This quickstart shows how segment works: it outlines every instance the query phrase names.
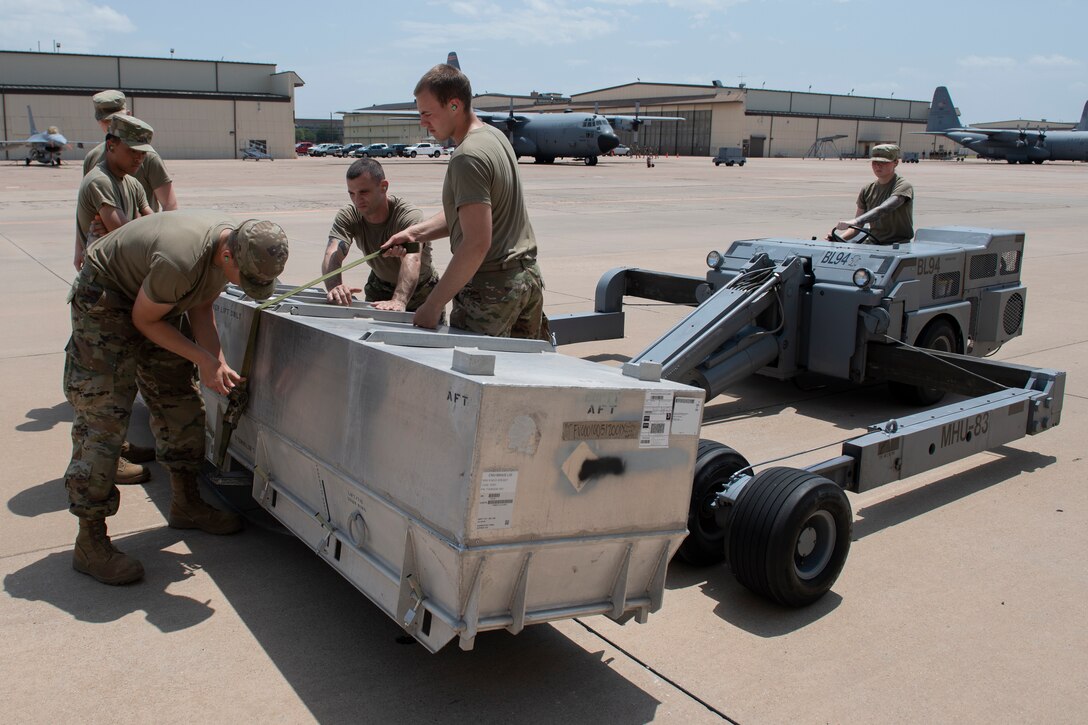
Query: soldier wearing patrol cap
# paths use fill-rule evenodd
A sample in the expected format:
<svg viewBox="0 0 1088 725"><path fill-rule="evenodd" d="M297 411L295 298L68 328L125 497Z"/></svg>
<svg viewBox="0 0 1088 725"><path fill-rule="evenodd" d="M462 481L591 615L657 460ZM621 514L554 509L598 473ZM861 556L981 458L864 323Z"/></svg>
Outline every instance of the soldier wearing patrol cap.
<svg viewBox="0 0 1088 725"><path fill-rule="evenodd" d="M900 148L893 144L881 144L873 147L870 154L871 165L876 180L863 188L857 197L855 218L838 222L832 232L826 236L829 241L833 240L833 233L838 230L844 230L840 237L845 240L851 239L859 233L855 228L868 224L868 235L859 243L886 245L910 241L914 237L913 216L913 186L895 172L900 160Z"/></svg>
<svg viewBox="0 0 1088 725"><path fill-rule="evenodd" d="M134 175L143 187L152 211L165 211L176 210L178 206L171 178L160 156L154 149L149 149L143 163ZM96 119L104 132L108 134L111 115L119 113L129 114L125 94L118 90L106 90L92 96ZM105 154L106 144L102 143L89 151L84 160L82 173L86 174L100 162Z"/></svg>
<svg viewBox="0 0 1088 725"><path fill-rule="evenodd" d="M134 218L152 213L144 190L133 175L142 164L151 146L153 131L150 125L132 116L114 114L110 119L106 142L106 153L101 162L83 177L77 198L77 231L74 263L77 270L81 267L84 253L92 233L91 224L97 217L107 232L112 231Z"/></svg>
<svg viewBox="0 0 1088 725"><path fill-rule="evenodd" d="M100 238L91 246L70 294L72 334L67 346L63 383L74 412L72 432L73 452L65 476L71 511L80 521L72 567L107 584L125 584L143 577L140 562L114 548L108 536L105 519L118 511L120 497L113 475L138 385L149 408L158 461L171 473L172 500L168 520L170 527L227 535L241 529L240 517L214 508L200 498L197 475L204 456L204 406L198 382L225 396L241 379L223 358L212 306L227 282L235 283L256 300L269 297L288 257L288 241L282 229L269 221L250 220L238 225L212 212L180 211L141 217Z"/></svg>

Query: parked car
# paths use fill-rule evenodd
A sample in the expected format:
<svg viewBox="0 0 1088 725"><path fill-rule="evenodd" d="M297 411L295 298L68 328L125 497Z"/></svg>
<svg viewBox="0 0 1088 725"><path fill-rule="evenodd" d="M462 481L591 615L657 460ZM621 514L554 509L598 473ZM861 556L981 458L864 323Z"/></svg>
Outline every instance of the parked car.
<svg viewBox="0 0 1088 725"><path fill-rule="evenodd" d="M391 144L390 147L393 151L395 156L402 157L408 156L404 151L408 148L408 144Z"/></svg>
<svg viewBox="0 0 1088 725"><path fill-rule="evenodd" d="M334 156L347 158L353 154L356 150L365 146L365 144L359 143L352 143L344 146L333 154Z"/></svg>
<svg viewBox="0 0 1088 725"><path fill-rule="evenodd" d="M902 157L902 163L919 163L920 157L919 152L903 152Z"/></svg>
<svg viewBox="0 0 1088 725"><path fill-rule="evenodd" d="M715 166L723 164L730 166L736 164L742 167L746 162L742 149L738 147L719 147L717 156L712 159Z"/></svg>
<svg viewBox="0 0 1088 725"><path fill-rule="evenodd" d="M355 150L353 155L360 158L371 157L381 157L385 158L394 155L394 152L388 144L382 143L375 143Z"/></svg>
<svg viewBox="0 0 1088 725"><path fill-rule="evenodd" d="M630 148L625 145L619 145L611 151L611 155L618 156L626 156L630 155Z"/></svg>
<svg viewBox="0 0 1088 725"><path fill-rule="evenodd" d="M428 156L438 158L443 152L443 148L436 144L427 142L423 142L407 147L405 150L407 156L414 158L419 155Z"/></svg>
<svg viewBox="0 0 1088 725"><path fill-rule="evenodd" d="M305 155L314 144L313 142L305 141L303 142L296 143L295 150L296 154Z"/></svg>
<svg viewBox="0 0 1088 725"><path fill-rule="evenodd" d="M341 148L341 144L331 143L322 143L310 148L308 152L310 156L317 157L323 157L332 154L337 150Z"/></svg>

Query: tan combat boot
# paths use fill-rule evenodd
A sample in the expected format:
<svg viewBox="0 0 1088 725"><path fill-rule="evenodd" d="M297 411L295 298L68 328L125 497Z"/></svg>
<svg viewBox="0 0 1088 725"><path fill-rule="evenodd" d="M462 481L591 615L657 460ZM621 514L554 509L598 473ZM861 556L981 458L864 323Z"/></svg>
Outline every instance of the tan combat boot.
<svg viewBox="0 0 1088 725"><path fill-rule="evenodd" d="M196 474L181 474L171 473L172 500L168 518L169 527L180 529L192 529L196 528L211 534L232 534L242 529L242 519L236 514L219 510L206 503L200 496Z"/></svg>
<svg viewBox="0 0 1088 725"><path fill-rule="evenodd" d="M143 577L144 569L139 561L119 551L112 544L107 534L107 528L104 520L90 520L79 518L79 533L76 540L73 558L73 568L77 571L91 576L102 583L118 585L134 582Z"/></svg>
<svg viewBox="0 0 1088 725"><path fill-rule="evenodd" d="M133 463L142 463L154 461L156 456L154 447L143 447L127 441L122 444L120 455L124 458Z"/></svg>
<svg viewBox="0 0 1088 725"><path fill-rule="evenodd" d="M147 468L139 464L133 463L121 456L118 461L114 482L117 485L131 485L144 483L150 480L151 474Z"/></svg>

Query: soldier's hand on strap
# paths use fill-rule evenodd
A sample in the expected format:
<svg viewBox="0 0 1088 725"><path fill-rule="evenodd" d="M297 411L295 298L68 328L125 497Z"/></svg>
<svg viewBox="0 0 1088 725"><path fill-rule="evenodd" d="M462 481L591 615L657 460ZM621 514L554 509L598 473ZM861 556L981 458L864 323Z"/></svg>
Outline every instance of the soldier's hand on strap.
<svg viewBox="0 0 1088 725"><path fill-rule="evenodd" d="M232 389L245 379L227 365L224 361L208 356L205 362L199 365L200 380L203 385L222 395L228 395Z"/></svg>
<svg viewBox="0 0 1088 725"><path fill-rule="evenodd" d="M363 290L360 288L349 287L343 284L341 284L327 291L327 303L345 306L349 306L353 299L353 295Z"/></svg>
<svg viewBox="0 0 1088 725"><path fill-rule="evenodd" d="M403 245L414 241L408 233L408 230L403 230L393 235L382 245L381 249L385 250L384 257L402 257L406 255L406 251Z"/></svg>

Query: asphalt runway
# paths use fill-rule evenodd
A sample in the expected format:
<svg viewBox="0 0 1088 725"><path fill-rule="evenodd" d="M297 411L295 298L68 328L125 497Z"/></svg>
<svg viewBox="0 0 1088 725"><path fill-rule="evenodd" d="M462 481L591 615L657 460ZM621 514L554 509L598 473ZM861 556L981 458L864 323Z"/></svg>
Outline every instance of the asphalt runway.
<svg viewBox="0 0 1088 725"><path fill-rule="evenodd" d="M786 610L760 600L737 584L726 567L670 566L664 606L643 625L594 617L526 628L521 634L483 633L468 654L451 644L435 656L402 638L400 628L293 536L261 525L226 538L167 528L168 476L156 463L151 483L122 490L123 503L109 530L120 547L144 562L146 579L128 588L105 587L70 569L76 522L67 512L62 476L70 453L70 410L59 387L69 324L65 296L74 274L71 259L78 162L55 168L0 164L0 279L6 294L0 315L2 380L0 510L0 697L12 722L166 723L175 722L711 723L1082 722L1088 707L1088 578L1082 555L1088 547L1088 416L1088 325L1083 294L1088 273L1088 164L1015 165L927 161L899 167L916 187L915 226L960 225L1023 230L1027 236L1022 274L1029 291L1025 332L995 355L1001 360L1068 371L1061 426L902 482L850 497L855 516L851 554L833 591L809 609ZM857 190L873 177L866 161L753 159L743 168L714 167L709 158L660 158L653 169L634 158L520 167L539 244L549 315L591 309L596 282L608 269L626 265L702 276L707 252L740 238L822 236L837 219L852 216ZM837 455L839 443L874 423L909 413L878 386L752 379L707 405L702 437L728 443L752 461L804 465ZM215 208L241 218L269 218L283 226L292 240L284 281L299 284L318 276L328 228L346 196L343 159L307 159L270 161L168 161L182 208ZM567 346L562 352L614 365L639 352L683 314L670 305L631 300L625 339ZM446 160L419 159L386 162L391 191L436 212ZM150 444L146 410L137 407L130 436ZM443 269L450 251L439 241L435 261ZM365 270L347 275L361 287Z"/></svg>

